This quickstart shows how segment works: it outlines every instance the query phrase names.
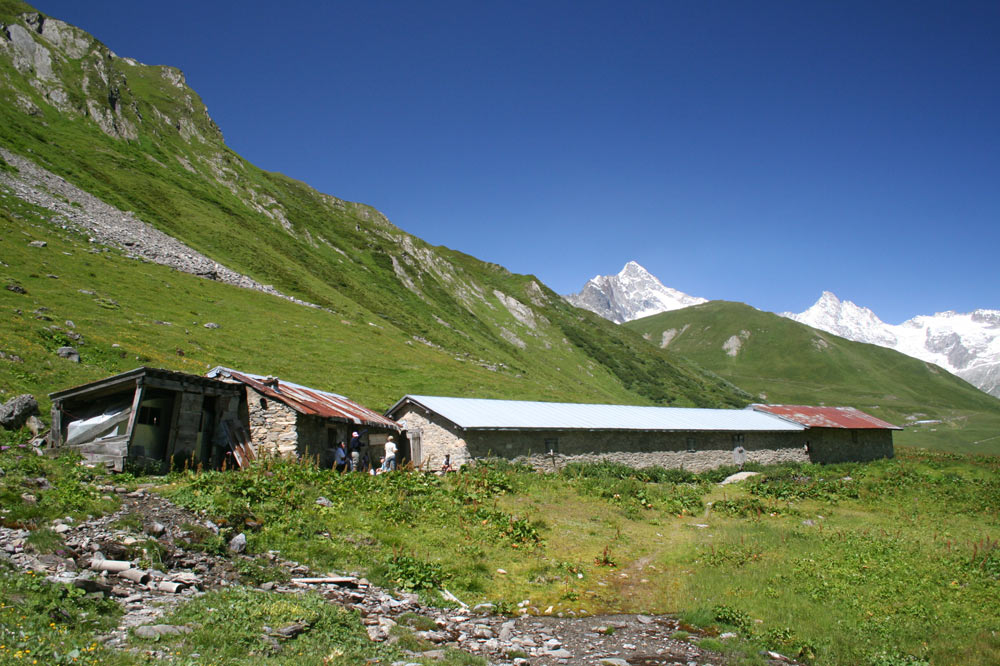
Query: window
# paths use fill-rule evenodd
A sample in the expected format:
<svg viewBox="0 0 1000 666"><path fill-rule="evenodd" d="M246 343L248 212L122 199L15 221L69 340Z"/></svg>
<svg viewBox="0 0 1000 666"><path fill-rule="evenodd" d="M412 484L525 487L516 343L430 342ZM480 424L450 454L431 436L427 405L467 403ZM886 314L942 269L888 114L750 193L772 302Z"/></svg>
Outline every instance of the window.
<svg viewBox="0 0 1000 666"><path fill-rule="evenodd" d="M268 405L267 404L267 400L264 398L260 398L259 405L260 403L260 408L263 410L267 410Z"/></svg>
<svg viewBox="0 0 1000 666"><path fill-rule="evenodd" d="M688 437L686 441L687 447L687 452L696 452L696 441L694 437Z"/></svg>
<svg viewBox="0 0 1000 666"><path fill-rule="evenodd" d="M732 435L732 440L734 445L742 445L745 441L745 435L741 433Z"/></svg>
<svg viewBox="0 0 1000 666"><path fill-rule="evenodd" d="M544 438L544 444L546 452L551 453L558 453L558 438Z"/></svg>
<svg viewBox="0 0 1000 666"><path fill-rule="evenodd" d="M851 430L851 435L852 443L858 443L859 439L859 433L857 430L853 430L852 432Z"/></svg>
<svg viewBox="0 0 1000 666"><path fill-rule="evenodd" d="M159 426L162 421L162 409L158 407L141 406L139 410L138 419L137 418L139 424L154 426Z"/></svg>

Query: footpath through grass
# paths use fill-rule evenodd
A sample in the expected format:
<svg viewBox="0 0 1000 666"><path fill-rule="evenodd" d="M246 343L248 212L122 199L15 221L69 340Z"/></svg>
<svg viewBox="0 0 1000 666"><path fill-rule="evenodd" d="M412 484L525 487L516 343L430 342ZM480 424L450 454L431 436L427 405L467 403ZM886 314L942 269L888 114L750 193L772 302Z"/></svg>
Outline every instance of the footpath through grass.
<svg viewBox="0 0 1000 666"><path fill-rule="evenodd" d="M572 465L554 475L542 475L499 461L444 478L406 471L377 477L358 474L337 475L305 463L265 462L246 473L178 473L163 490L178 503L205 512L231 533L248 532L250 550L275 550L318 569L358 571L380 585L416 591L440 604L437 592L444 587L467 603L491 601L500 612L514 612L525 599L530 612L576 614L615 612L678 613L690 624L738 633L737 639L714 640L735 659L753 663L762 646L822 664L993 663L1000 661L1000 459L920 452L871 464L774 466L740 487L716 485L731 469L696 475L678 470L634 470L616 465Z"/></svg>

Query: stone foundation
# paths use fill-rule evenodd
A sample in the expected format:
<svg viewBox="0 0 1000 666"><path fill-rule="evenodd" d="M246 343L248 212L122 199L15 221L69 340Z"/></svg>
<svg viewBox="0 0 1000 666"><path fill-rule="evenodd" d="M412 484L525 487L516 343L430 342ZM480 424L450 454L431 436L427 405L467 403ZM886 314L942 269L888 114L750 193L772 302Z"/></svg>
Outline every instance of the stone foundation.
<svg viewBox="0 0 1000 666"><path fill-rule="evenodd" d="M641 452L615 452L596 454L562 455L538 454L514 458L514 462L527 464L540 472L556 472L572 462L587 463L614 462L637 468L652 467L677 468L698 472L734 464L732 450L708 450L694 452L679 451ZM747 450L747 461L767 465L790 463L810 462L808 455L802 447L794 448Z"/></svg>

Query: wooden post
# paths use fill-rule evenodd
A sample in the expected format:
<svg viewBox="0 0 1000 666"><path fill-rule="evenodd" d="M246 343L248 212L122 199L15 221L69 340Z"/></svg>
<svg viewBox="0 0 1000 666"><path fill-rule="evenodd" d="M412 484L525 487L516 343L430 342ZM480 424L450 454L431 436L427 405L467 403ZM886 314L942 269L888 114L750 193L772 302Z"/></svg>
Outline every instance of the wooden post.
<svg viewBox="0 0 1000 666"><path fill-rule="evenodd" d="M144 386L141 376L136 381L136 388L133 399L132 406L132 410L129 417L126 433L126 438L125 455L128 456L130 449L132 440L133 430L137 420L140 407L144 392Z"/></svg>

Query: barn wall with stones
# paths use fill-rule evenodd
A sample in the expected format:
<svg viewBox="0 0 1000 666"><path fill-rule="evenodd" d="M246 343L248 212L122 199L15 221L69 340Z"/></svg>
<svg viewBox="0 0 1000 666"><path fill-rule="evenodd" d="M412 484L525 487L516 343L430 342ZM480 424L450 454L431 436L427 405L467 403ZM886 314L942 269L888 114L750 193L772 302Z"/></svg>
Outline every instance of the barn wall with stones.
<svg viewBox="0 0 1000 666"><path fill-rule="evenodd" d="M266 397L251 388L246 388L249 417L250 436L258 455L270 455L289 456L297 453L298 447L297 412L278 401Z"/></svg>
<svg viewBox="0 0 1000 666"><path fill-rule="evenodd" d="M714 431L680 432L634 431L565 431L471 431L466 434L469 455L474 458L496 456L521 460L541 470L549 471L562 464L575 461L585 462L612 461L635 467L659 466L697 471L733 464L733 448L742 445L747 452L747 461L765 464L792 462L809 462L804 447L804 432L750 432L738 433Z"/></svg>
<svg viewBox="0 0 1000 666"><path fill-rule="evenodd" d="M894 457L892 430L881 429L810 428L805 434L809 443L810 457L813 462L827 463L848 462L861 462Z"/></svg>
<svg viewBox="0 0 1000 666"><path fill-rule="evenodd" d="M421 408L414 405L409 404L404 406L393 416L397 421L404 422L414 464L430 469L440 468L443 463L445 455L450 455L452 465L458 467L471 460L461 429L442 418L433 418ZM419 446L419 451L414 450Z"/></svg>

